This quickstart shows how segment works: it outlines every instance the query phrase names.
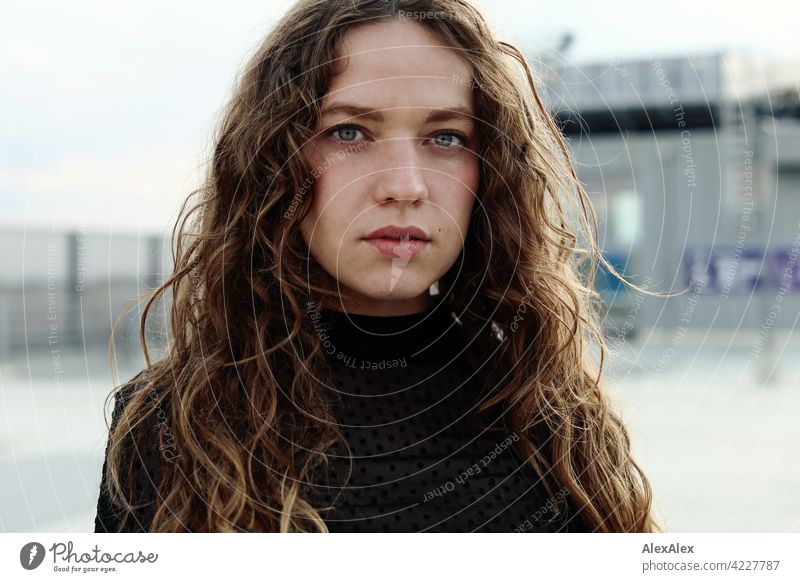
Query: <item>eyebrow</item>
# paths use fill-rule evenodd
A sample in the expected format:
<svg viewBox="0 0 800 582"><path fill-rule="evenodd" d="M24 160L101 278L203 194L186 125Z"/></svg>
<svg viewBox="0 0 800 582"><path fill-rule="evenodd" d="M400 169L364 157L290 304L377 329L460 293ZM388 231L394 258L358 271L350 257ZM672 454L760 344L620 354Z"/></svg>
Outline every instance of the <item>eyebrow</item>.
<svg viewBox="0 0 800 582"><path fill-rule="evenodd" d="M337 114L348 114L355 117L361 117L380 122L384 122L384 117L381 111L353 104L334 102L321 111L321 116ZM441 122L461 118L467 118L468 121L472 121L474 117L473 109L460 105L444 108L435 108L430 111L423 123Z"/></svg>

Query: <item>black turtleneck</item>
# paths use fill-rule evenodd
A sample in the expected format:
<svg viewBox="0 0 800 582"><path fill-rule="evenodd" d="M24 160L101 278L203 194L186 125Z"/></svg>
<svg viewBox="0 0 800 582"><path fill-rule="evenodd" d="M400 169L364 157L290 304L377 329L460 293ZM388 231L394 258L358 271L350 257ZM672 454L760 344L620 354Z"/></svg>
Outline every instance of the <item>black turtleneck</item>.
<svg viewBox="0 0 800 582"><path fill-rule="evenodd" d="M341 430L350 452L341 443L328 452L329 467L306 492L332 532L535 532L582 531L565 488L549 495L529 464L516 452L519 436L502 429L496 412L477 417L473 412L486 394L467 356L471 340L456 317L441 303L421 313L388 317L351 314L330 310L310 314L329 363L329 381L321 380L320 390L329 390ZM119 521L105 491L101 489L94 531L118 531ZM132 522L130 531L147 531L149 516ZM154 507L155 494L149 486L141 501ZM118 419L124 404L118 397L112 423ZM142 476L153 472L153 460L146 460ZM557 506L566 510L559 519L553 519ZM353 470L347 477L350 456Z"/></svg>
<svg viewBox="0 0 800 582"><path fill-rule="evenodd" d="M473 413L485 394L466 358L470 340L455 316L442 304L416 314L396 316L368 316L321 310L318 329L333 377L332 389L338 422L352 454L352 472L347 480L348 453L342 446L333 450L330 478L319 489L319 503L333 507L321 514L331 532L449 532L578 531L577 520L552 522L555 506L566 507L569 502L566 490L556 491L551 499L528 463L515 451L520 436L503 431L499 423Z"/></svg>
<svg viewBox="0 0 800 582"><path fill-rule="evenodd" d="M322 309L320 320L328 331L330 341L323 346L331 362L340 362L350 369L368 370L385 369L388 364L387 359L403 359L392 364L396 367L406 367L411 362L418 364L444 364L457 355L462 346L456 346L459 323L443 304L422 312L396 316L373 316Z"/></svg>

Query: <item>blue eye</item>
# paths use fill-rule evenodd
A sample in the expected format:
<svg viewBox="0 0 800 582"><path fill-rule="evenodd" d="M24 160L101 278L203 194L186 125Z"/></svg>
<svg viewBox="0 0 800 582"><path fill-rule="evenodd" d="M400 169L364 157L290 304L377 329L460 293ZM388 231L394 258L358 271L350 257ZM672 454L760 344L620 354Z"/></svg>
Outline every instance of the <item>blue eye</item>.
<svg viewBox="0 0 800 582"><path fill-rule="evenodd" d="M327 131L327 136L332 136L337 140L344 143L353 142L365 137L362 132L359 126L350 124L343 124L335 126ZM459 132L451 131L444 131L437 134L433 139L435 145L443 149L456 149L465 145L467 137Z"/></svg>
<svg viewBox="0 0 800 582"><path fill-rule="evenodd" d="M333 135L338 139L345 142L353 141L357 137L352 133L359 133L360 131L356 126L350 125L340 125L335 127L329 131L329 135ZM335 136L336 132L342 132L339 136Z"/></svg>
<svg viewBox="0 0 800 582"><path fill-rule="evenodd" d="M462 145L460 143L464 138L460 134L451 132L444 132L437 135L434 141L435 141L437 145L450 149L450 146ZM445 141L443 144L440 140L440 136L442 136L454 138L460 142L458 143L454 143L451 141Z"/></svg>

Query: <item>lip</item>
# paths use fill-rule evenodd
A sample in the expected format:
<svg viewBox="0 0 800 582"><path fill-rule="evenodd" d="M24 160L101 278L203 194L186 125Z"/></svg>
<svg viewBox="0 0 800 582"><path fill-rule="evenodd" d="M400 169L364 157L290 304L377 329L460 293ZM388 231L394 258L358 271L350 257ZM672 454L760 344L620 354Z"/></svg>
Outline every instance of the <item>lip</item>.
<svg viewBox="0 0 800 582"><path fill-rule="evenodd" d="M414 226L404 226L388 225L376 230L364 237L365 240L380 239L399 240L403 239L418 240L421 242L429 242L429 238L423 230Z"/></svg>
<svg viewBox="0 0 800 582"><path fill-rule="evenodd" d="M422 250L430 244L428 240L410 239L406 238L400 239L380 238L363 239L381 253L390 257L408 260L419 254Z"/></svg>
<svg viewBox="0 0 800 582"><path fill-rule="evenodd" d="M413 226L406 226L388 225L373 231L363 239L375 248L378 252L393 258L410 259L419 254L430 242L426 233L420 228Z"/></svg>

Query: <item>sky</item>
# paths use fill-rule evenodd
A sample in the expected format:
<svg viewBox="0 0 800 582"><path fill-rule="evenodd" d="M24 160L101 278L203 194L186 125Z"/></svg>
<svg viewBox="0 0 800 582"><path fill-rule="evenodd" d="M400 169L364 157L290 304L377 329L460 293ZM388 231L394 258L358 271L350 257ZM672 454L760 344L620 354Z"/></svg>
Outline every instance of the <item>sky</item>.
<svg viewBox="0 0 800 582"><path fill-rule="evenodd" d="M266 33L292 2L280 0L210 2L164 1L113 2L88 0L68 2L17 2L5 6L0 33L0 228L80 228L101 232L169 231L186 196L197 187L217 117L230 93L234 77ZM500 36L530 53L549 54L567 31L574 36L573 44L561 58L569 63L703 54L722 48L741 50L772 59L800 59L795 23L800 22L800 3L795 0L730 1L674 0L669 2L561 0L553 3L528 0L473 0Z"/></svg>

